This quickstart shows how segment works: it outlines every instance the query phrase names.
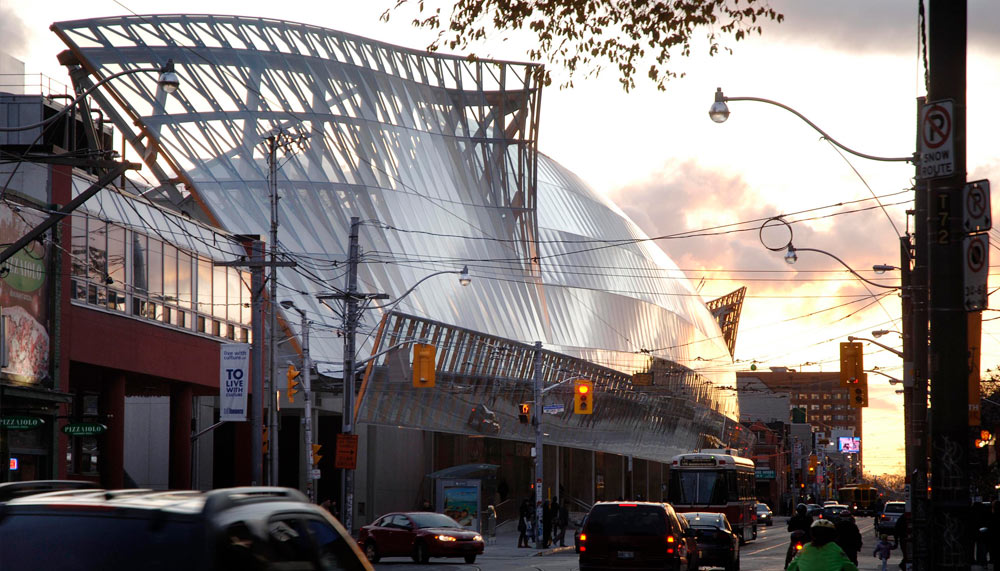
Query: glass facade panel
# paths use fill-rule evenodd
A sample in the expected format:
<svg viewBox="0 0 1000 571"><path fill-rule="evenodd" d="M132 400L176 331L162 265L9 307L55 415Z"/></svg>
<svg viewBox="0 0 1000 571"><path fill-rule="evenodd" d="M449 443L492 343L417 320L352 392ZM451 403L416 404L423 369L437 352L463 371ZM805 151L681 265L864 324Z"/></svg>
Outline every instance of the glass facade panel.
<svg viewBox="0 0 1000 571"><path fill-rule="evenodd" d="M177 302L179 307L184 308L188 308L192 307L193 297L192 257L189 253L181 251L178 255L177 284Z"/></svg>
<svg viewBox="0 0 1000 571"><path fill-rule="evenodd" d="M197 309L199 313L211 315L213 311L213 304L212 299L213 295L212 284L212 280L213 268L209 260L199 258L196 263L197 265ZM203 328L199 330L205 331Z"/></svg>
<svg viewBox="0 0 1000 571"><path fill-rule="evenodd" d="M217 266L213 268L213 315L217 318L223 320L227 318L227 300L228 298L226 289L228 284L226 272L227 268L223 266Z"/></svg>
<svg viewBox="0 0 1000 571"><path fill-rule="evenodd" d="M178 273L177 269L178 261L178 253L177 248L169 244L163 244L163 295L164 303L174 306L177 306L178 286Z"/></svg>

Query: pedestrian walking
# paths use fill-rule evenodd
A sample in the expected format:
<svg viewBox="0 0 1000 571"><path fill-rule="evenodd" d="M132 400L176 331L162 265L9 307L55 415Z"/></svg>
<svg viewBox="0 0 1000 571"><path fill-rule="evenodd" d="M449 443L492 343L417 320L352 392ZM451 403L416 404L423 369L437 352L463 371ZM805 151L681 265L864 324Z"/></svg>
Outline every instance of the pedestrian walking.
<svg viewBox="0 0 1000 571"><path fill-rule="evenodd" d="M876 544L872 555L879 558L881 562L881 571L887 571L887 562L891 555L891 551L895 548L894 544L890 543L886 534L881 534L879 540Z"/></svg>
<svg viewBox="0 0 1000 571"><path fill-rule="evenodd" d="M561 506L558 506L557 519L558 533L557 540L560 546L565 546L565 535L567 527L569 523L569 511L568 506L569 502L568 500L564 500Z"/></svg>
<svg viewBox="0 0 1000 571"><path fill-rule="evenodd" d="M528 500L524 499L520 505L517 528L519 533L518 542L518 548L526 548L530 547L528 541L528 535L530 530L531 516L531 507Z"/></svg>
<svg viewBox="0 0 1000 571"><path fill-rule="evenodd" d="M853 517L848 511L844 511L839 515L834 523L837 534L836 542L843 550L854 565L858 565L858 554L863 544L862 536L855 522Z"/></svg>
<svg viewBox="0 0 1000 571"><path fill-rule="evenodd" d="M548 548L550 544L552 535L552 521L553 523L552 513L549 500L545 500L542 505L542 545L544 548Z"/></svg>

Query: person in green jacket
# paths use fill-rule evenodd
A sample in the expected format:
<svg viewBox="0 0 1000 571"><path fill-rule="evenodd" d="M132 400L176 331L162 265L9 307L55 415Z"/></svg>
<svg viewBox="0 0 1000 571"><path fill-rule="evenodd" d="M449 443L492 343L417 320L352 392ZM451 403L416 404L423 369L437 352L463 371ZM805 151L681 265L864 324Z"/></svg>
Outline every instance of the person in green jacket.
<svg viewBox="0 0 1000 571"><path fill-rule="evenodd" d="M853 564L843 550L834 541L837 531L832 521L820 519L812 523L810 528L811 542L807 543L800 552L788 565L787 571L858 571L857 566Z"/></svg>

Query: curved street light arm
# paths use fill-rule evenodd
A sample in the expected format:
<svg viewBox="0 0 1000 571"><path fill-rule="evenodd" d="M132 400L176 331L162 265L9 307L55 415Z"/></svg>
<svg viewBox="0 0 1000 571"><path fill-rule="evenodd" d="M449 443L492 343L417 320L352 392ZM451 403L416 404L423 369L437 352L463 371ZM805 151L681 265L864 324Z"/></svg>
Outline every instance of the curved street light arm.
<svg viewBox="0 0 1000 571"><path fill-rule="evenodd" d="M902 380L889 375L877 369L867 369L863 371L866 373L875 373L883 376L889 379L889 383L892 385L898 384L902 384L903 382Z"/></svg>
<svg viewBox="0 0 1000 571"><path fill-rule="evenodd" d="M136 68L115 73L102 79L87 89L81 94L69 103L61 110L51 117L42 121L33 124L14 127L0 127L0 132L10 132L27 130L46 125L51 123L64 115L81 101L103 85L114 79L125 75L143 72L163 72L163 68Z"/></svg>
<svg viewBox="0 0 1000 571"><path fill-rule="evenodd" d="M848 341L854 342L855 341L862 341L871 343L881 348L894 354L900 358L903 358L903 352L894 348L890 347L879 342L871 339L860 337L848 336Z"/></svg>
<svg viewBox="0 0 1000 571"><path fill-rule="evenodd" d="M377 309L390 308L386 313L391 312L397 304L401 302L404 298L414 291L420 284L429 279L438 275L449 274L468 275L467 267L462 270L444 270L432 273L425 276L419 280L405 292L396 298L393 302L381 305L373 306L369 306L369 309Z"/></svg>
<svg viewBox="0 0 1000 571"><path fill-rule="evenodd" d="M799 112L792 108L779 102L763 98L753 97L732 97L724 96L722 100L726 102L733 101L752 101L770 104L786 110L794 114L805 122L829 141L839 148L859 157L871 160L889 162L915 162L915 157L912 155L905 157L883 157L871 155L859 152L845 146L829 135L823 130Z"/></svg>
<svg viewBox="0 0 1000 571"><path fill-rule="evenodd" d="M795 252L802 251L822 253L834 259L840 263L850 272L856 277L866 283L873 286L888 289L893 289L898 290L901 286L890 286L871 281L860 275L845 262L834 254L819 249L809 248L799 248L790 245L789 248Z"/></svg>

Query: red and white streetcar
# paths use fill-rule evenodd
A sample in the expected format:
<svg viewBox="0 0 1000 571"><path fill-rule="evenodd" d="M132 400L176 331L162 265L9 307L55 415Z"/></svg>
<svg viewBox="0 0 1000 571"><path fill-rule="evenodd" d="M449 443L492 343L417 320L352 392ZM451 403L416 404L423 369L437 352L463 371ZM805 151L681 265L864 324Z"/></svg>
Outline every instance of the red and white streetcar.
<svg viewBox="0 0 1000 571"><path fill-rule="evenodd" d="M724 513L742 543L755 539L757 534L756 526L755 467L753 460L737 455L737 451L730 449L706 449L701 451L677 455L671 460L668 493L668 500L678 512L709 512Z"/></svg>

